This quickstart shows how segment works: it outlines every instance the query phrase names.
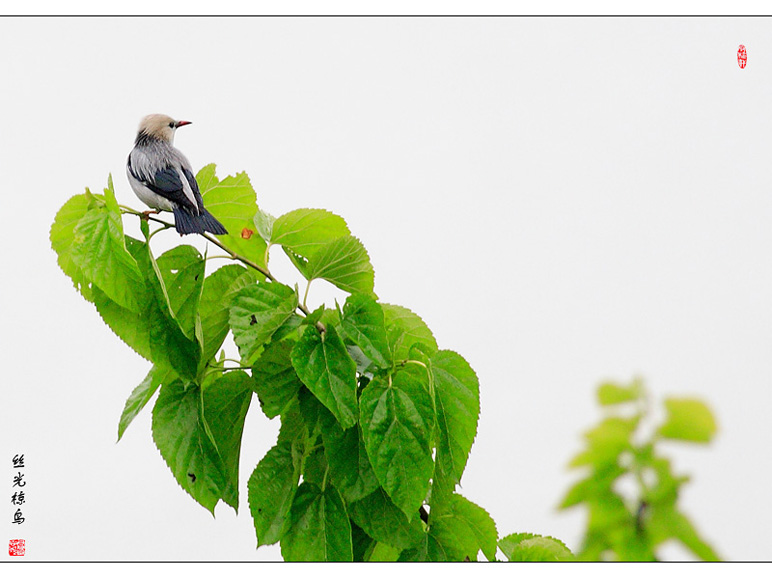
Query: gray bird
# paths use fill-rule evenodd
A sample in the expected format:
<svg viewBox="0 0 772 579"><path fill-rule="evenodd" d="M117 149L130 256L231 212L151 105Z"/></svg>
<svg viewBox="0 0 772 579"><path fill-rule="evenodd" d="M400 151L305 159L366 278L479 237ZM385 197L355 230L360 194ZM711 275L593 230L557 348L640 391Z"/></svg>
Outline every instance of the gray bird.
<svg viewBox="0 0 772 579"><path fill-rule="evenodd" d="M175 227L178 233L185 234L210 232L217 235L227 234L227 230L204 208L202 196L188 160L173 144L176 129L192 123L188 121L176 121L167 115L151 114L141 120L134 147L129 155L127 163L127 176L132 189L141 201L158 212L162 210L173 212L175 219Z"/></svg>

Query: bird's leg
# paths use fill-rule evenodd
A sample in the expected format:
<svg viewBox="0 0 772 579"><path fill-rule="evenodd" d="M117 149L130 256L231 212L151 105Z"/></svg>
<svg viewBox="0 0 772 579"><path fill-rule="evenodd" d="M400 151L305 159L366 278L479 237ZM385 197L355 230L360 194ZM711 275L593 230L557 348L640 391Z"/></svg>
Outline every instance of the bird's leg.
<svg viewBox="0 0 772 579"><path fill-rule="evenodd" d="M148 220L150 215L153 214L160 214L160 210L155 209L157 210L150 210L142 212L142 219L146 221Z"/></svg>

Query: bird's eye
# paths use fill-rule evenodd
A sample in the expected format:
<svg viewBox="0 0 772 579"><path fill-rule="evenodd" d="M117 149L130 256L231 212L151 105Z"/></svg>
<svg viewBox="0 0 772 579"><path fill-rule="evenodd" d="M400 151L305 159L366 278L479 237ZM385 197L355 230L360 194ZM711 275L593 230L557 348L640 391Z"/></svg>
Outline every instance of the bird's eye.
<svg viewBox="0 0 772 579"><path fill-rule="evenodd" d="M170 122L169 125L170 128L174 128L174 122Z"/></svg>

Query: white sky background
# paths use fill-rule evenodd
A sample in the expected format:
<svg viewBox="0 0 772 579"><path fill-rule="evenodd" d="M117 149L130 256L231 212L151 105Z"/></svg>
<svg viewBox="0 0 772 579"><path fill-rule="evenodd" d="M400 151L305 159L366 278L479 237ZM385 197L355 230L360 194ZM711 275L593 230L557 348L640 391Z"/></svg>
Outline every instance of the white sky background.
<svg viewBox="0 0 772 579"><path fill-rule="evenodd" d="M409 307L425 319L441 347L461 352L480 376L482 409L478 433L463 481L462 493L491 512L502 535L524 531L553 535L578 548L585 512L554 509L577 475L565 466L581 446L580 432L599 421L594 389L602 379L645 378L658 406L663 395L697 395L709 403L719 418L720 436L710 448L672 444L667 449L677 471L694 477L682 490L681 506L720 554L731 560L769 559L772 377L772 227L771 176L772 20L740 18L216 19L0 19L0 157L3 169L4 248L2 255L0 349L4 366L0 418L0 495L6 538L24 537L31 560L267 560L281 558L278 546L257 550L245 487L253 467L274 443L279 421L267 421L255 399L247 419L242 450L240 514L220 504L214 518L180 489L151 440L149 404L116 446L117 425L125 400L151 366L117 339L59 269L47 235L56 210L87 186L99 193L112 172L120 203L142 208L126 182L124 165L141 116L160 111L194 123L178 132L175 143L197 168L216 161L219 176L248 172L262 208L276 216L299 207L322 207L342 215L370 253L380 300ZM26 454L25 524L11 525L11 456ZM342 295L314 282L309 305ZM158 254L180 240L173 233L153 239ZM289 272L279 249L270 263L280 278ZM735 57L739 43L748 48L748 67L740 71ZM685 551L669 547L668 557L689 558ZM139 235L135 220L126 218L127 233Z"/></svg>

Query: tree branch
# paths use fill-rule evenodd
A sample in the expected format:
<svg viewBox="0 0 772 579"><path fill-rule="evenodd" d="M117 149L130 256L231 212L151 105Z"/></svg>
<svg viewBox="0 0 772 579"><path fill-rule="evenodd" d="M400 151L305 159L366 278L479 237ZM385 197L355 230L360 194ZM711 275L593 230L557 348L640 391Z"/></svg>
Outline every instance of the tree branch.
<svg viewBox="0 0 772 579"><path fill-rule="evenodd" d="M249 259L238 254L223 244L215 237L205 232L200 235L226 252L227 252L231 259L239 261L245 265L259 272L271 281L276 282L276 279L267 268L261 266ZM163 225L165 229L174 227L174 225L163 220L152 216L146 213L140 212L126 206L120 205L122 211L139 217L144 220L153 221ZM303 304L298 304L297 309L301 311L306 318L311 314L304 302ZM315 325L320 334L326 332L326 326L318 320Z"/></svg>
<svg viewBox="0 0 772 579"><path fill-rule="evenodd" d="M275 277L270 272L267 268L264 268L250 260L236 253L224 245L216 238L208 233L202 233L201 236L219 247L228 253L231 257L233 259L240 261L246 265L258 271L272 281L276 281Z"/></svg>

